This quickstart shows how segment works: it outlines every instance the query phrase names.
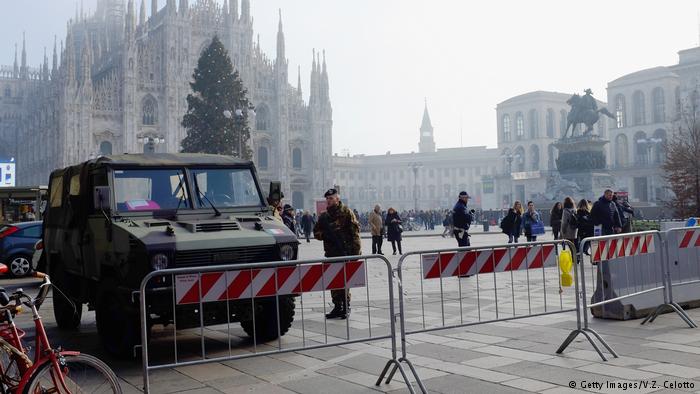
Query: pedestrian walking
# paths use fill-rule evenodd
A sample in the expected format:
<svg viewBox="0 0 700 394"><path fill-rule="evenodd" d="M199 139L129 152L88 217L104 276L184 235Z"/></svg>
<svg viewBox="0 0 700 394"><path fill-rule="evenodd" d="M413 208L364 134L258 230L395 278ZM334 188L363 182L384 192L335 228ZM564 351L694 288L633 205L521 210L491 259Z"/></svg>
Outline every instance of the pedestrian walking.
<svg viewBox="0 0 700 394"><path fill-rule="evenodd" d="M533 232L533 228L536 226L541 225L540 215L535 209L534 203L532 201L528 201L527 205L527 209L523 216L522 225L523 223L523 229L528 243L529 242L535 242L537 239L537 231Z"/></svg>
<svg viewBox="0 0 700 394"><path fill-rule="evenodd" d="M576 215L577 223L577 249L581 249L581 240L594 236L594 228L593 221L591 217L590 204L586 199L581 199L577 205ZM583 253L587 255L589 254L590 245L589 243L583 246Z"/></svg>
<svg viewBox="0 0 700 394"><path fill-rule="evenodd" d="M500 225L502 232L508 236L508 243L517 243L520 235L522 231L522 219L523 209L522 205L520 201L515 201L512 208L510 208L507 214L501 221Z"/></svg>
<svg viewBox="0 0 700 394"><path fill-rule="evenodd" d="M381 206L377 204L374 208L374 210L370 213L368 221L369 221L370 229L372 237L372 254L378 254L383 255L381 248L382 247L384 231L384 222L381 215Z"/></svg>
<svg viewBox="0 0 700 394"><path fill-rule="evenodd" d="M285 204L283 210L282 215L282 220L285 225L297 236L296 228L295 211L293 207L289 204Z"/></svg>
<svg viewBox="0 0 700 394"><path fill-rule="evenodd" d="M620 199L616 193L613 193L613 197L612 201L615 202L622 225L621 233L628 233L632 232L632 225L631 227L632 218L634 215L634 210L627 201Z"/></svg>
<svg viewBox="0 0 700 394"><path fill-rule="evenodd" d="M577 232L578 234L578 222L575 209L575 205L573 199L567 196L564 200L564 203L562 208L561 231L561 238L570 241L575 246L575 250L572 251L572 256L575 256L578 249Z"/></svg>
<svg viewBox="0 0 700 394"><path fill-rule="evenodd" d="M320 215L314 229L315 238L323 241L325 256L330 257L361 255L360 226L353 212L341 202L337 189L330 188L324 195L327 205L326 211ZM350 293L347 289L331 290L331 296L334 308L326 315L326 319L337 318L345 319L350 312Z"/></svg>
<svg viewBox="0 0 700 394"><path fill-rule="evenodd" d="M459 198L453 208L453 222L454 228L453 233L458 243L458 247L463 247L470 246L469 236L468 231L473 220L474 209L468 211L467 207L470 197L466 191L461 191L459 194Z"/></svg>
<svg viewBox="0 0 700 394"><path fill-rule="evenodd" d="M395 209L390 207L387 212L385 223L387 230L387 240L392 243L393 255L397 255L397 245L399 255L403 254L402 253L402 244L401 246L403 228L402 225L403 222Z"/></svg>
<svg viewBox="0 0 700 394"><path fill-rule="evenodd" d="M313 231L313 228L315 224L315 221L307 209L302 216L301 220L301 224L302 230L306 239L307 243L310 243L310 236Z"/></svg>
<svg viewBox="0 0 700 394"><path fill-rule="evenodd" d="M610 189L606 189L603 194L593 205L591 212L591 216L594 226L600 225L602 234L600 235L610 235L620 233L622 230L622 224L616 203L612 201L613 197L613 191Z"/></svg>
<svg viewBox="0 0 700 394"><path fill-rule="evenodd" d="M444 230L441 236L444 238L449 235L453 233L453 220L452 215L450 211L446 211L443 221Z"/></svg>
<svg viewBox="0 0 700 394"><path fill-rule="evenodd" d="M562 223L563 208L561 202L556 202L552 208L550 212L550 225L552 228L553 236L555 240L560 239L560 235ZM572 209L573 207L573 199L572 201Z"/></svg>

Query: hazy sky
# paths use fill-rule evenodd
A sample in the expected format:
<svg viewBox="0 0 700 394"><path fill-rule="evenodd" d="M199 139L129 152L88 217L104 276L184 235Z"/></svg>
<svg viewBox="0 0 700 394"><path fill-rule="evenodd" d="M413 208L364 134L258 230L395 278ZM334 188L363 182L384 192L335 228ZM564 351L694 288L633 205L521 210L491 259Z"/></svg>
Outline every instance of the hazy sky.
<svg viewBox="0 0 700 394"><path fill-rule="evenodd" d="M378 154L417 151L418 135L425 97L428 103L438 148L460 145L460 124L463 130L463 144L496 146L496 104L510 97L533 90L549 90L569 93L591 87L597 98L606 101L606 84L619 76L646 68L677 63L677 51L698 45L698 14L700 3L696 0L653 1L647 0L531 1L381 0L251 0L252 12L263 49L274 59L278 8L282 11L291 82L296 86L296 67L301 64L303 90L307 96L312 47L326 49L334 118L333 148L335 152ZM28 60L32 66L42 61L44 45L51 51L54 34L64 38L66 22L75 13L75 0L0 0L0 64L12 64L15 40L21 45L22 30L27 32ZM95 8L96 0L84 0L85 11Z"/></svg>

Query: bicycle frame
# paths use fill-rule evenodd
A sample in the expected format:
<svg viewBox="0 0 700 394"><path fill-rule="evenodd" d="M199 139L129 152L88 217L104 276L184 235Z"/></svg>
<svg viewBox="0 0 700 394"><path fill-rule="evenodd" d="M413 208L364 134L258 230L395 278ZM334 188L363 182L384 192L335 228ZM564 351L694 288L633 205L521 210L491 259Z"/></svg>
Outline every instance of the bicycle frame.
<svg viewBox="0 0 700 394"><path fill-rule="evenodd" d="M61 371L60 359L64 356L69 355L79 355L81 352L56 350L51 347L41 318L35 305L31 305L32 314L36 333L33 363L30 367L23 360L15 359L19 371L22 377L18 386L13 391L19 393L23 392L32 377L39 368L48 363L52 365L52 370L57 371ZM16 348L24 353L25 349L20 335L10 311L6 311L8 328L10 329L11 335L3 338ZM70 393L64 380L62 373L52 373L53 384L61 389L59 390L64 393Z"/></svg>

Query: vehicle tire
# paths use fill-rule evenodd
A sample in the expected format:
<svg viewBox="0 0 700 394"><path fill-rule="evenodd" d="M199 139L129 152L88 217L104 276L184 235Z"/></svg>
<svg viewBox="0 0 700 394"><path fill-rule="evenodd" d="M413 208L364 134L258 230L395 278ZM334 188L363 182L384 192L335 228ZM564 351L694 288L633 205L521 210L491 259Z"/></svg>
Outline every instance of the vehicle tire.
<svg viewBox="0 0 700 394"><path fill-rule="evenodd" d="M127 306L129 302L125 297L118 294L113 285L101 283L100 286L101 289L97 297L97 303L95 312L97 329L102 344L106 351L112 355L121 359L134 359L134 347L141 343L140 336L140 327L138 314L128 310Z"/></svg>
<svg viewBox="0 0 700 394"><path fill-rule="evenodd" d="M70 392L74 393L83 392L90 392L121 394L122 392L118 379L114 372L103 362L95 357L85 354L80 354L76 355L63 355L65 365L61 369L66 385ZM40 366L32 376L25 387L24 393L62 392L64 390L57 388L53 376L55 375L50 361Z"/></svg>
<svg viewBox="0 0 700 394"><path fill-rule="evenodd" d="M8 261L7 265L12 276L17 277L23 277L29 274L32 270L32 257L22 254L18 254L11 257Z"/></svg>
<svg viewBox="0 0 700 394"><path fill-rule="evenodd" d="M51 264L50 277L52 282L53 306L54 315L58 328L65 330L73 330L80 326L82 314L82 303L71 296L73 286L70 281L70 274L66 273L61 263Z"/></svg>
<svg viewBox="0 0 700 394"><path fill-rule="evenodd" d="M294 319L295 311L295 301L293 296L279 296L279 320L276 309L276 298L255 299L255 330L252 319L241 320L241 326L246 333L258 343L272 340L287 333ZM243 315L252 318L253 314L250 312L251 304L244 300L246 311ZM279 321L279 335L277 327Z"/></svg>

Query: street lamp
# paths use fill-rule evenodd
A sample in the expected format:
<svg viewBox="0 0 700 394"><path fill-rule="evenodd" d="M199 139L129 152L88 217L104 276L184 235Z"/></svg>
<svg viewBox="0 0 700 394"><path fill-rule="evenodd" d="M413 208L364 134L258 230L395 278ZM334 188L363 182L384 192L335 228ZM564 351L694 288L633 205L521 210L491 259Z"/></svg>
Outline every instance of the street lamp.
<svg viewBox="0 0 700 394"><path fill-rule="evenodd" d="M647 155L647 164L652 164L652 152L653 146L657 145L663 142L663 138L651 137L649 138L641 138L635 141L639 144L645 147Z"/></svg>
<svg viewBox="0 0 700 394"><path fill-rule="evenodd" d="M505 158L505 159L508 164L508 175L510 180L509 187L509 204L513 204L513 186L512 167L512 163L514 159L520 160L523 156L518 153L514 154L510 152L501 155L501 158Z"/></svg>
<svg viewBox="0 0 700 394"><path fill-rule="evenodd" d="M423 164L419 162L412 162L407 165L413 170L414 180L413 196L414 198L414 211L418 213L418 198L417 181L417 177L419 169L423 167Z"/></svg>
<svg viewBox="0 0 700 394"><path fill-rule="evenodd" d="M166 142L163 136L139 136L137 139L138 143L144 145L144 153L150 154L155 153L156 149L156 145L163 144Z"/></svg>

